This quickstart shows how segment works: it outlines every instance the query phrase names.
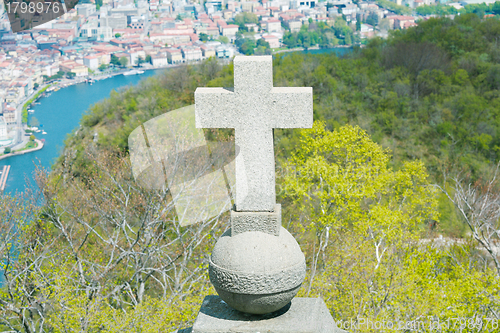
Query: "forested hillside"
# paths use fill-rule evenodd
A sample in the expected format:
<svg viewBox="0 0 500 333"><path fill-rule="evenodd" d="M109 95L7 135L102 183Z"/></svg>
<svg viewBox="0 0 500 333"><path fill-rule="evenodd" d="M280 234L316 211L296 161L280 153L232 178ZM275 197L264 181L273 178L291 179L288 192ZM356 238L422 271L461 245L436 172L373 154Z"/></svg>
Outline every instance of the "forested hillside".
<svg viewBox="0 0 500 333"><path fill-rule="evenodd" d="M339 59L332 55L303 55L299 54L274 56L274 86L313 86L315 119L324 120L328 129L332 130L346 124L357 125L366 130L372 139L393 152L392 165L397 168L406 160L420 159L424 161L433 182L443 185L444 180L460 171L470 175L472 181L490 175L500 150L500 89L500 47L497 42L500 24L496 18L481 20L474 14L465 14L454 19L429 19L413 29L395 31L388 41L374 39L366 49L358 50L349 58ZM183 67L144 82L121 93L114 93L105 101L94 106L82 120L82 126L77 135L68 139L66 153L73 150L82 151L82 143L94 138L94 133L99 133L98 146L127 152L127 135L142 122L170 110L193 103L194 91L198 86L232 86L232 67L228 66L219 71L215 62L206 62L199 71L194 67ZM454 222L455 218L443 195L441 199L442 219L442 232L456 236L463 236L466 229ZM277 150L285 156L296 142L293 136L299 132L276 130ZM71 163L73 172L79 173L79 165L85 161L78 158Z"/></svg>
<svg viewBox="0 0 500 333"><path fill-rule="evenodd" d="M299 295L322 296L336 320L410 321L423 318L444 322L450 318L471 318L469 331L492 330L499 319L500 266L498 253L499 181L492 180L500 151L500 20L479 18L476 14L464 14L451 19L430 19L411 29L393 32L388 40L373 39L365 49L357 49L349 56L288 54L273 57L274 86L313 86L315 126L308 130L275 130L278 200L284 206L283 225L294 234L306 255L308 274ZM2 219L13 223L4 225L1 251L7 280L0 294L0 328L29 332L133 331L154 332L190 325L204 295L214 293L206 277L207 257L216 239L226 227L227 213L188 227L181 227L173 209L173 198L167 189L153 191L142 188L133 180L128 153L128 137L132 130L158 115L194 103L194 92L197 87L233 86L233 65L221 67L212 58L199 66L182 66L141 82L138 86L112 93L108 99L91 107L76 131L67 137L65 149L49 176L40 171L38 180L46 202L41 208L31 204L35 199L28 193L26 198L0 197ZM437 246L429 240L439 234L459 238ZM232 136L227 131L205 131L211 141ZM436 332L457 332L453 321ZM360 327L354 331L372 332L381 330Z"/></svg>

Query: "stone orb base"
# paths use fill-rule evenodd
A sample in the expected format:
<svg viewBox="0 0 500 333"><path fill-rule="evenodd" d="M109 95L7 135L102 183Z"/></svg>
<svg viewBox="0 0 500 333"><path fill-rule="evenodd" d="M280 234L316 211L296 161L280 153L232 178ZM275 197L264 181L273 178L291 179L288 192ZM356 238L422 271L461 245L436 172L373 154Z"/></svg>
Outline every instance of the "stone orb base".
<svg viewBox="0 0 500 333"><path fill-rule="evenodd" d="M294 298L301 286L300 285L290 290L273 294L256 295L248 294L240 294L229 292L219 288L215 288L221 299L225 301L228 305L237 310L242 312L254 314L265 314L274 312L286 306Z"/></svg>
<svg viewBox="0 0 500 333"><path fill-rule="evenodd" d="M281 227L278 236L258 231L250 231L231 236L231 229L225 232L218 241L215 246L209 262L209 278L222 300L235 309L245 313L260 314L270 313L280 309L289 303L297 293L305 277L306 268L304 256L297 242L287 230Z"/></svg>

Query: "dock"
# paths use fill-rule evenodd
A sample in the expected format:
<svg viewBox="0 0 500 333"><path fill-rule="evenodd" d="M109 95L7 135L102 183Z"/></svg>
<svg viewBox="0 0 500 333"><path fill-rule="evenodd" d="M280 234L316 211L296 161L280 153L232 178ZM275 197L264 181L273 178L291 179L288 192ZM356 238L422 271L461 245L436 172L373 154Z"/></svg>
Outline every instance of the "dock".
<svg viewBox="0 0 500 333"><path fill-rule="evenodd" d="M0 192L3 192L5 188L6 183L10 169L10 165L7 165L3 167L2 173L0 176Z"/></svg>

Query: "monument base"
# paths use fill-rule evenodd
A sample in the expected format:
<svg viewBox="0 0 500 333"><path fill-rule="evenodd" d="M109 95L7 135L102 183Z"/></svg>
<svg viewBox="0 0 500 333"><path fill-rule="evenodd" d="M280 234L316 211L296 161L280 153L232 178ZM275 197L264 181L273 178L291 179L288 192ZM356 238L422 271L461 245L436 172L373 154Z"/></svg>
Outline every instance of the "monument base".
<svg viewBox="0 0 500 333"><path fill-rule="evenodd" d="M276 333L348 333L337 327L324 302L321 298L304 298L296 297L285 307L275 312L262 315L256 315L240 312L230 307L218 296L206 296L190 333L255 333L257 332Z"/></svg>

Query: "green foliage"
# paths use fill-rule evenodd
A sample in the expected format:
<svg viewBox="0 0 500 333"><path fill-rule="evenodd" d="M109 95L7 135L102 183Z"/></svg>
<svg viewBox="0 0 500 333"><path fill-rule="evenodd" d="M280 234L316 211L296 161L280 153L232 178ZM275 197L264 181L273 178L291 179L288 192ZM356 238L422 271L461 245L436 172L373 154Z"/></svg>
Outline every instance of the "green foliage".
<svg viewBox="0 0 500 333"><path fill-rule="evenodd" d="M255 40L252 38L239 38L235 40L235 45L240 48L239 49L240 52L246 55L253 55L254 51L256 47Z"/></svg>
<svg viewBox="0 0 500 333"><path fill-rule="evenodd" d="M219 40L220 42L225 44L229 43L229 38L226 36L221 36L218 38L218 42Z"/></svg>
<svg viewBox="0 0 500 333"><path fill-rule="evenodd" d="M34 135L30 135L29 139L31 140L29 141L34 141L35 140L35 136Z"/></svg>
<svg viewBox="0 0 500 333"><path fill-rule="evenodd" d="M22 112L22 123L27 124L28 120L28 115L27 108L43 93L52 85L49 84L43 88L38 92L30 99L23 105ZM60 72L58 73L63 73L64 75L64 72Z"/></svg>
<svg viewBox="0 0 500 333"><path fill-rule="evenodd" d="M339 321L348 322L357 318L374 321L410 321L419 316L430 317L444 321L456 314L470 319L479 313L484 318L492 316L490 309L499 309L497 301L500 290L500 283L493 270L481 267L481 260L473 261L474 245L451 247L446 252L419 243L420 227L427 221L439 218L437 192L428 182L426 169L421 161L408 161L396 172L389 167L389 152L373 142L360 127L347 125L332 131L326 130L323 123L315 121L312 130L300 130L300 142L283 165L283 175L279 184L281 201L287 200L286 220L295 221L290 224L306 251L309 266L306 287L299 292L300 296L322 296ZM373 332L367 327L360 326L360 332ZM453 328L445 332L454 332Z"/></svg>
<svg viewBox="0 0 500 333"><path fill-rule="evenodd" d="M65 73L62 71L57 71L59 72L54 75L49 77L46 76L44 77L45 81L57 80L62 78L63 77Z"/></svg>
<svg viewBox="0 0 500 333"><path fill-rule="evenodd" d="M292 198L297 204L295 211L305 213L308 222L304 226L303 232L311 228L317 233L322 233L324 229L328 228L335 232L342 230L353 230L357 233L383 240L387 244L395 243L400 244L414 238L418 229L427 219L438 218L437 205L434 188L425 187L427 175L423 163L418 161L406 162L399 171L394 172L388 168L389 157L388 152L370 140L366 132L357 127L345 126L331 132L326 130L324 123L316 122L312 130L302 130L299 147L284 164L285 173L283 191L283 195Z"/></svg>
<svg viewBox="0 0 500 333"><path fill-rule="evenodd" d="M120 38L121 36L121 34L120 33L116 33L115 36L115 38Z"/></svg>
<svg viewBox="0 0 500 333"><path fill-rule="evenodd" d="M398 5L394 2L392 2L388 0L376 0L377 3L380 7L385 8L399 15L407 15L411 14L411 9L407 7L399 5Z"/></svg>
<svg viewBox="0 0 500 333"><path fill-rule="evenodd" d="M208 35L204 33L200 33L199 36L200 41L205 42L209 40L209 36Z"/></svg>
<svg viewBox="0 0 500 333"><path fill-rule="evenodd" d="M337 19L333 28L321 22L317 24L303 25L299 32L292 33L288 31L283 34L283 44L290 48L301 47L308 48L312 46L318 45L323 48L330 48L340 43L346 45L351 44L353 32L342 19Z"/></svg>
<svg viewBox="0 0 500 333"><path fill-rule="evenodd" d="M124 57L120 57L119 60L119 65L123 67L126 67L128 63L128 58Z"/></svg>
<svg viewBox="0 0 500 333"><path fill-rule="evenodd" d="M110 64L112 64L116 66L119 66L120 64L119 58L116 55L112 54L110 60Z"/></svg>
<svg viewBox="0 0 500 333"><path fill-rule="evenodd" d="M423 16L435 14L436 15L454 15L458 13L458 11L455 7L447 5L439 4L435 4L437 5L426 5L420 6L416 8L416 11L418 15L423 15Z"/></svg>
<svg viewBox="0 0 500 333"><path fill-rule="evenodd" d="M315 127L308 130L275 130L278 172L277 187L286 227L294 233L306 255L308 275L299 295L322 296L336 319L407 320L428 316L444 321L451 317L490 318L499 311L499 280L458 218L455 209L443 195L437 193L430 183L444 183L459 171L470 174L472 179L485 178L499 158L500 144L500 51L497 45L500 24L497 19L480 20L477 14L465 13L452 20L443 18L419 22L418 27L391 32L388 40L372 39L367 47L341 59L333 55L303 55L295 53L273 57L274 86L313 86ZM58 174L46 182L56 184L83 179L96 170L87 149L110 151L112 157L128 151L128 136L137 126L166 111L192 104L196 87L231 87L233 83L233 64L220 68L214 58L197 67L183 66L143 81L138 86L111 93L109 98L92 106L82 119L80 130L65 140L65 150L53 168ZM116 300L103 297L104 293L88 294L74 285L75 255L65 247L66 255L55 256L58 265L43 267L57 287L48 290L37 270L30 276L19 276L19 286L36 286L39 300L53 298L48 322L55 332L72 331L136 331L140 326L143 332L170 331L177 324L191 321L201 302L201 298L164 298L151 286L142 302L133 305L129 291L122 297L131 303L123 308L116 307ZM313 22L296 34L285 33L284 42L290 47L348 41L353 32L341 18L331 27ZM43 239L49 241L61 236L55 222L44 218L43 228L25 229L31 244ZM448 245L429 245L428 238L438 233L463 238ZM112 255L90 246L81 252L91 262ZM65 190L53 202L74 200L78 205L83 197ZM128 275L125 267L108 281L110 288ZM192 295L205 295L208 279L200 276L200 284ZM19 304L29 304L20 287L13 294ZM59 208L62 220L71 221L66 210ZM22 331L20 317L12 317L17 329ZM20 251L28 266L36 261ZM92 213L78 212L73 218L86 217ZM162 320L154 321L144 319L158 316ZM1 299L9 299L10 295L3 293ZM100 221L92 215L88 221Z"/></svg>
<svg viewBox="0 0 500 333"><path fill-rule="evenodd" d="M11 148L9 147L5 147L4 150L4 154L8 154L11 153Z"/></svg>
<svg viewBox="0 0 500 333"><path fill-rule="evenodd" d="M236 15L233 20L235 24L239 26L240 28L244 28L245 27L244 25L248 23L253 23L257 24L258 22L258 18L255 14L248 12L243 12Z"/></svg>
<svg viewBox="0 0 500 333"><path fill-rule="evenodd" d="M108 64L102 64L97 68L101 71L105 71L109 66Z"/></svg>
<svg viewBox="0 0 500 333"><path fill-rule="evenodd" d="M135 64L139 66L140 65L143 63L145 63L145 59L141 56L140 56L136 59L136 63Z"/></svg>

